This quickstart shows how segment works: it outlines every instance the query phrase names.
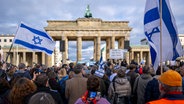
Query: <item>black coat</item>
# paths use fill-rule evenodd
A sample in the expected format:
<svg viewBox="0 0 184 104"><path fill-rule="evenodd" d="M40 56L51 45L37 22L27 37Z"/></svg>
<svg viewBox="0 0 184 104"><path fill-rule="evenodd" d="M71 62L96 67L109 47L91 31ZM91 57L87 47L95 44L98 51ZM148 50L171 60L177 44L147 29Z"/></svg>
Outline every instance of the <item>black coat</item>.
<svg viewBox="0 0 184 104"><path fill-rule="evenodd" d="M60 95L57 91L52 90L48 87L37 87L37 91L34 93L30 95L25 99L27 100L26 103L28 104L29 100L31 97L32 96L37 93L39 92L43 92L48 93L53 97L57 104L64 104L62 99Z"/></svg>

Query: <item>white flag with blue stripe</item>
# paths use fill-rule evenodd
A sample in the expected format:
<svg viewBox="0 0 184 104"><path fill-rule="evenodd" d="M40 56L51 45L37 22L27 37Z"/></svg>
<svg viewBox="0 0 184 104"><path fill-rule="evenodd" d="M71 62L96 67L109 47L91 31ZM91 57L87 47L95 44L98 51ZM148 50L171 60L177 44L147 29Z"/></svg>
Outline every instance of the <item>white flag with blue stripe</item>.
<svg viewBox="0 0 184 104"><path fill-rule="evenodd" d="M52 55L53 51L55 47L56 42L52 40L52 39L45 31L41 31L33 28L29 26L22 23L21 23L19 27L15 37L14 39L14 43L17 44L18 44L28 49L35 51L45 52L48 55Z"/></svg>
<svg viewBox="0 0 184 104"><path fill-rule="evenodd" d="M101 56L98 64L99 64L98 70L96 70L94 74L99 77L102 78L103 77L105 73L104 68L103 55L102 54L105 49L106 48L102 48L101 51Z"/></svg>
<svg viewBox="0 0 184 104"><path fill-rule="evenodd" d="M183 55L183 50L180 41L178 37L177 27L176 26L174 17L170 8L170 5L168 0L162 0L162 61L164 62L170 60L174 60L178 57ZM157 70L157 68L160 62L160 23L159 4L160 0L147 0L146 3L144 19L144 28L145 34L150 46L150 48L152 63L153 65L155 70Z"/></svg>

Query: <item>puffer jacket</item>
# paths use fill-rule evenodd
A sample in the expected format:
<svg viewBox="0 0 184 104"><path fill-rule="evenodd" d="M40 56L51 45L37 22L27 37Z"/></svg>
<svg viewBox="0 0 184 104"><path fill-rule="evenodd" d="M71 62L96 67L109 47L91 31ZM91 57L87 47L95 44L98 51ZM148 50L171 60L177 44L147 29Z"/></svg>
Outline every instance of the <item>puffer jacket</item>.
<svg viewBox="0 0 184 104"><path fill-rule="evenodd" d="M114 86L115 84L116 93L117 93L119 97L128 96L132 95L131 94L131 87L129 82L127 78L123 77L125 78L121 78L117 77L116 79L115 77L114 84L115 82ZM111 82L111 83L108 90L109 97L111 100L115 92L114 91L113 82Z"/></svg>

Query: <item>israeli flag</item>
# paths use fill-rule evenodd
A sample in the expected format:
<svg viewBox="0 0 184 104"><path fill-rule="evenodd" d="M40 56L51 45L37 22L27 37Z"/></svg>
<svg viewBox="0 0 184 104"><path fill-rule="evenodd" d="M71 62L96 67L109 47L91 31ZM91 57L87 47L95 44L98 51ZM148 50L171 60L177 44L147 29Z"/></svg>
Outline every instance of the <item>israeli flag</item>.
<svg viewBox="0 0 184 104"><path fill-rule="evenodd" d="M162 27L160 26L160 22L159 5L160 0L147 0L146 3L144 19L144 28L145 34L150 46L151 59L155 70L157 70L157 68L160 62L160 41L162 41L162 61L164 62L170 60L174 60L178 57L183 55L183 50L180 41L178 37L177 27L176 26L174 17L170 8L170 5L168 0L162 0ZM160 28L163 28L162 29L162 40L160 40Z"/></svg>
<svg viewBox="0 0 184 104"><path fill-rule="evenodd" d="M101 55L99 63L99 70L104 70L104 64L102 55Z"/></svg>
<svg viewBox="0 0 184 104"><path fill-rule="evenodd" d="M104 69L104 65L102 51L103 53L104 49L103 47L101 50L101 55L100 60L98 64L99 64L98 70L95 71L94 75L95 75L101 78L103 77L105 73Z"/></svg>
<svg viewBox="0 0 184 104"><path fill-rule="evenodd" d="M33 28L29 26L22 23L21 23L17 31L16 35L14 39L14 43L17 44L18 44L28 49L35 51L45 52L48 55L52 55L53 51L55 47L56 42L52 40L52 39L45 31L41 31Z"/></svg>

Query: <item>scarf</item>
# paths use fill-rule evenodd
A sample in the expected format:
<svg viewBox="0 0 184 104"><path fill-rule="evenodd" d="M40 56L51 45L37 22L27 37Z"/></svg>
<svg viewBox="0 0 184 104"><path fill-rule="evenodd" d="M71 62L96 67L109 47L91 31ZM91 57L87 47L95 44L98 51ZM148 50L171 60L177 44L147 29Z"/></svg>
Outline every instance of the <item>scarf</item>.
<svg viewBox="0 0 184 104"><path fill-rule="evenodd" d="M89 91L86 91L84 95L83 95L81 99L82 99L82 101L86 104L97 104L96 96L95 98L89 98Z"/></svg>

